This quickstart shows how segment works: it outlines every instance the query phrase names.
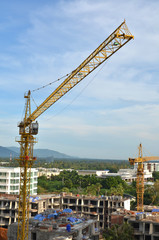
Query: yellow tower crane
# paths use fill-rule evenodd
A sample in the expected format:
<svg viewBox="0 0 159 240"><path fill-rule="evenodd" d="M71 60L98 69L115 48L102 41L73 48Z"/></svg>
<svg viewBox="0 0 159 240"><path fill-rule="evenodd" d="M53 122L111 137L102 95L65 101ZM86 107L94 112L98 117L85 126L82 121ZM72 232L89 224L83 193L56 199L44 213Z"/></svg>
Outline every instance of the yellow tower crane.
<svg viewBox="0 0 159 240"><path fill-rule="evenodd" d="M142 212L144 211L143 207L144 193L144 168L143 163L149 161L155 160L159 160L159 158L158 156L154 156L146 157L148 156L143 157L142 146L142 144L139 144L138 151L138 158L129 158L129 161L131 165L134 165L136 163L138 164L137 169L136 187L137 199L137 210L138 212Z"/></svg>
<svg viewBox="0 0 159 240"><path fill-rule="evenodd" d="M19 164L20 168L20 190L19 197L18 220L18 225L17 240L28 240L29 212L29 206L30 186L30 182L31 168L35 159L33 156L33 146L37 139L33 136L38 133L38 122L34 121L45 111L63 96L82 80L87 76L100 65L110 57L134 37L130 32L124 20L124 22L96 49L66 78L51 94L44 102L31 113L31 109L30 98L31 93L30 91L23 97L26 99L25 110L25 115L23 120L18 124L20 137L17 141L20 145L20 155L18 159Z"/></svg>

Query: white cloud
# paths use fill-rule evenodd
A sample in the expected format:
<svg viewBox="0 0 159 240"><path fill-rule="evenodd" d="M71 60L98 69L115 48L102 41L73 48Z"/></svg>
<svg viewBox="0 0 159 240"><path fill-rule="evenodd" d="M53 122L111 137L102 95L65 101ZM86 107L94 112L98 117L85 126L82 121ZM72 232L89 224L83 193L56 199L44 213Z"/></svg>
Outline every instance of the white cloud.
<svg viewBox="0 0 159 240"><path fill-rule="evenodd" d="M11 16L16 15L13 22L6 17L6 30L0 26L1 33L5 33L3 44L0 49L1 53L0 62L1 110L2 120L7 119L8 114L10 119L19 118L24 106L23 93L28 90L40 87L70 72L75 68L125 19L127 24L135 39L126 45L108 60L101 71L97 70L88 77L39 118L40 126L39 137L41 146L51 146L51 138L53 134L53 140L59 151L65 152L74 155L109 157L120 157L128 155L128 151L132 151L132 145L137 146L139 140L145 141L145 144L155 151L155 142L158 138L158 111L159 93L158 74L159 52L158 31L159 19L158 15L159 5L157 1L107 1L103 0L97 1L93 0L63 1L54 2L46 1L33 6L31 1L25 2L25 9L20 5L21 13L14 12L16 8L10 7ZM13 139L16 130L4 132L5 128L15 128L14 124L6 126L3 120L1 128L1 145L7 144L7 137ZM39 105L58 84L54 84L49 88L33 93L35 100ZM51 118L54 114L58 113L70 103L72 104L56 118ZM124 154L124 146L128 147ZM24 21L20 20L24 14ZM50 120L44 121L51 116Z"/></svg>

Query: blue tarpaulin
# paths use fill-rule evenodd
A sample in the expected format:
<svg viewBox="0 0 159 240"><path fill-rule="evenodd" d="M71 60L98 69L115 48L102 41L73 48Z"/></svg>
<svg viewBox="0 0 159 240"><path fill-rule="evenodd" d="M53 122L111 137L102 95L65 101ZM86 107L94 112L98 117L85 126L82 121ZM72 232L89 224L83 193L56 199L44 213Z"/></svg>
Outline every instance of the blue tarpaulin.
<svg viewBox="0 0 159 240"><path fill-rule="evenodd" d="M72 213L72 209L66 208L68 209L65 209L61 212L66 213Z"/></svg>
<svg viewBox="0 0 159 240"><path fill-rule="evenodd" d="M152 212L159 212L159 209L152 209Z"/></svg>

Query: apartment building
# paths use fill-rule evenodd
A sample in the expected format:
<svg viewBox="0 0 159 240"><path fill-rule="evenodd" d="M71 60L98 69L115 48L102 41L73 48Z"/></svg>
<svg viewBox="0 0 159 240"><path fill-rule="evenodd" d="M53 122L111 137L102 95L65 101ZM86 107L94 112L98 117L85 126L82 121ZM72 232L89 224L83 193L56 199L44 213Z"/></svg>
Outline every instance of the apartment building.
<svg viewBox="0 0 159 240"><path fill-rule="evenodd" d="M116 211L118 209L125 209L130 210L130 199L128 198L124 198L121 196L108 196L100 197L80 195L67 195L63 194L61 197L61 205L62 209L68 208L72 209L74 213L77 213L82 215L86 215L90 218L99 221L99 227L103 229L110 226L110 222L111 218L110 217L112 212Z"/></svg>
<svg viewBox="0 0 159 240"><path fill-rule="evenodd" d="M38 172L38 177L42 176L46 176L47 178L51 178L51 176L55 176L59 175L61 171L64 171L57 168L45 168L39 167L41 168L37 168Z"/></svg>
<svg viewBox="0 0 159 240"><path fill-rule="evenodd" d="M145 170L149 170L150 172L159 171L159 163L155 162L146 162L142 164L144 165L143 166Z"/></svg>
<svg viewBox="0 0 159 240"><path fill-rule="evenodd" d="M20 175L20 168L18 167L0 167L0 193L13 194L19 194ZM36 169L32 168L31 171L30 188L30 194L33 195L37 195L37 175L38 171Z"/></svg>

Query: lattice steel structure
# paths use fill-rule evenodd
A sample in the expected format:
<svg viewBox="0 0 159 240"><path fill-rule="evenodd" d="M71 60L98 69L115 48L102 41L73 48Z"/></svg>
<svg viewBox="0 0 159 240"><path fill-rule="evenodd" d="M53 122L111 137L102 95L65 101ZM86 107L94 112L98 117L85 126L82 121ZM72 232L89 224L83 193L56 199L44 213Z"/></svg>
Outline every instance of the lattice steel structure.
<svg viewBox="0 0 159 240"><path fill-rule="evenodd" d="M26 99L25 112L25 116L23 120L18 125L19 129L19 133L22 137L18 141L20 144L20 150L19 165L21 169L20 188L19 202L18 219L18 240L27 240L28 238L29 203L30 187L30 170L32 166L34 161L33 154L33 146L36 141L35 137L32 135L36 135L38 132L38 123L34 121L45 111L63 96L82 80L94 70L110 57L128 42L134 38L124 21L95 51L90 54L88 58L81 63L53 92L36 110L31 113L30 100L30 90L25 97Z"/></svg>
<svg viewBox="0 0 159 240"><path fill-rule="evenodd" d="M142 212L144 211L143 207L144 195L144 171L143 162L154 160L159 160L159 156L143 157L142 144L140 144L138 148L138 158L129 158L129 161L131 165L134 165L136 163L138 164L137 171L136 185L137 201L137 210L138 212Z"/></svg>

